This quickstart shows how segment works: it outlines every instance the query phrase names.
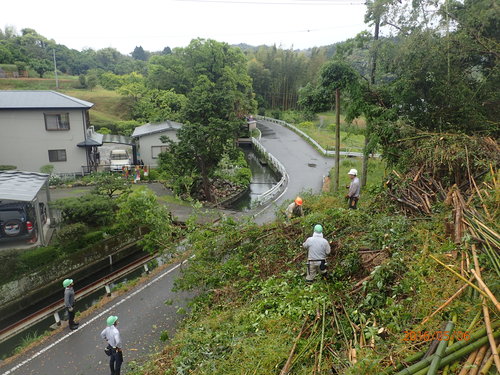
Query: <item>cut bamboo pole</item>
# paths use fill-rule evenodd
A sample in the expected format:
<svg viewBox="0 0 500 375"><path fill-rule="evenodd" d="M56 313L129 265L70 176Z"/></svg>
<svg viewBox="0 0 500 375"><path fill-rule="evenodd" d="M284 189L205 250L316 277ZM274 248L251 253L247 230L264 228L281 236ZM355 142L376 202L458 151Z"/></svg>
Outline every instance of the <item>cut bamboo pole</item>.
<svg viewBox="0 0 500 375"><path fill-rule="evenodd" d="M443 304L431 314L422 321L421 324L422 325L429 321L430 319L442 310L447 306L456 298L462 294L465 289L469 286L469 284L465 284L456 292ZM473 277L468 280L472 281Z"/></svg>
<svg viewBox="0 0 500 375"><path fill-rule="evenodd" d="M479 375L487 375L494 361L493 355L492 353L484 365L480 370ZM499 351L500 349L500 343L497 347L497 351ZM500 372L500 371L497 367L497 372Z"/></svg>
<svg viewBox="0 0 500 375"><path fill-rule="evenodd" d="M295 339L295 340L289 355L284 367L283 368L280 373L280 375L284 375L288 374L295 350L298 342L305 330L306 324L309 318L307 315L306 318L299 333Z"/></svg>
<svg viewBox="0 0 500 375"><path fill-rule="evenodd" d="M428 370L427 375L436 375L436 374L438 370L445 351L447 345L447 341L442 340L444 341L439 342L436 352ZM448 331L451 336L454 328L454 323L450 320L445 327L445 331Z"/></svg>
<svg viewBox="0 0 500 375"><path fill-rule="evenodd" d="M477 356L478 351L477 350L473 352L472 352L464 363L462 368L459 374L457 375L466 375L469 371L471 367L470 367L474 361L476 356Z"/></svg>
<svg viewBox="0 0 500 375"><path fill-rule="evenodd" d="M429 254L430 259L431 258L441 265L445 268L463 281L465 282L475 289L481 294L486 297L488 297L488 295L482 290L471 282L470 282L459 274L454 270L450 267L445 264L438 259L433 256L434 255Z"/></svg>
<svg viewBox="0 0 500 375"><path fill-rule="evenodd" d="M500 303L495 297L491 291L484 282L475 270L471 270L472 273L475 277L482 290L486 293L488 298L492 301L494 305L500 313Z"/></svg>
<svg viewBox="0 0 500 375"><path fill-rule="evenodd" d="M321 366L323 347L324 343L325 325L325 313L326 309L325 302L323 302L322 330L321 336L320 347L319 355L318 360L317 369L320 374L321 372Z"/></svg>
<svg viewBox="0 0 500 375"><path fill-rule="evenodd" d="M493 330L491 324L489 313L489 310L484 297L482 297L482 303L483 313L486 329L487 335L490 345L492 352L492 357L498 372L500 372L500 360L497 348L493 334ZM472 245L472 251L474 260L475 270L472 270L473 274L478 282L481 283L482 281L480 277L481 270L480 269L479 262L476 251L475 245Z"/></svg>
<svg viewBox="0 0 500 375"><path fill-rule="evenodd" d="M484 345L484 346L480 348L477 355L475 359L472 367L469 372L469 375L477 375L479 371L480 367L481 364L486 352L488 347L490 347L488 345Z"/></svg>

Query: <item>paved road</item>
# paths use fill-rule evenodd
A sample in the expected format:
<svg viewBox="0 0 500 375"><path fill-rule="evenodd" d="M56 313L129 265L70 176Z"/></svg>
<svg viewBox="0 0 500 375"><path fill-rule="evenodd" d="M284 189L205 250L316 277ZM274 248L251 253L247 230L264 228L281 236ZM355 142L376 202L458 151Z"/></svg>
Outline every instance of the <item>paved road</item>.
<svg viewBox="0 0 500 375"><path fill-rule="evenodd" d="M324 157L317 152L311 145L306 142L298 135L291 130L287 128L277 124L263 120L259 120L257 124L262 133L261 144L283 164L288 173L289 179L286 189L279 199L265 209L260 215L255 218L255 221L260 224L273 219L276 206L280 205L285 201L290 202L298 195L306 191L317 193L321 191L323 176L327 176L334 163L334 159Z"/></svg>
<svg viewBox="0 0 500 375"><path fill-rule="evenodd" d="M104 346L98 334L105 326L105 318L110 315L119 315L119 326L124 344L124 374L130 361L143 359L146 354L154 352L154 347L162 344L159 338L162 331L166 330L172 335L178 322L182 316L176 312L181 307L186 307L188 300L192 297L191 293L172 293L173 280L178 276L180 266L176 265L161 274L148 283L131 291L111 304L95 312L93 316L80 322L80 328L75 331L67 330L51 338L49 342L26 353L8 365L0 365L0 375L90 375L109 374L107 359L102 350ZM305 191L320 192L323 176L328 174L334 160L320 156L315 149L290 130L279 125L260 120L258 125L263 135L260 143L282 163L288 171L289 179L288 185L276 201L266 209L260 209L260 214L256 216L255 221L261 223L273 220L275 207L285 201L292 201L298 193ZM173 304L165 304L165 301L173 301Z"/></svg>

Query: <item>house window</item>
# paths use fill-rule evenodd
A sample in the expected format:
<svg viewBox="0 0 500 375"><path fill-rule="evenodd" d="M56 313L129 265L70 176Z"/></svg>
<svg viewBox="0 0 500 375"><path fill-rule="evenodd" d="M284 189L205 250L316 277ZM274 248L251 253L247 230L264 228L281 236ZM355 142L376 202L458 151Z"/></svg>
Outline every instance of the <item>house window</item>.
<svg viewBox="0 0 500 375"><path fill-rule="evenodd" d="M44 114L45 120L45 124L46 130L52 131L53 130L70 130L69 113L56 113L54 114L46 113Z"/></svg>
<svg viewBox="0 0 500 375"><path fill-rule="evenodd" d="M169 151L168 150L168 146L152 146L151 149L152 157L153 159L157 159L159 154L163 152Z"/></svg>
<svg viewBox="0 0 500 375"><path fill-rule="evenodd" d="M49 161L52 162L58 162L67 161L66 152L66 150L62 149L60 150L50 150L48 151L49 157Z"/></svg>

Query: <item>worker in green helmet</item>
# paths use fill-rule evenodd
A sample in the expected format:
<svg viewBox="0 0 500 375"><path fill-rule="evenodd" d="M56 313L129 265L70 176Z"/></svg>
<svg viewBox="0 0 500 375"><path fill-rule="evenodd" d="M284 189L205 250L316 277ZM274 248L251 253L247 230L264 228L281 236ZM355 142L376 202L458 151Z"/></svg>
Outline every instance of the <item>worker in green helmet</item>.
<svg viewBox="0 0 500 375"><path fill-rule="evenodd" d="M109 351L110 360L109 364L111 372L111 375L120 375L121 366L123 362L123 358L122 345L120 334L117 328L118 322L118 317L111 315L106 319L107 326L101 333L101 337L107 342Z"/></svg>
<svg viewBox="0 0 500 375"><path fill-rule="evenodd" d="M314 234L303 243L303 247L308 250L306 282L313 282L317 274L326 275L326 258L331 250L329 242L323 238L323 227L319 224L314 226Z"/></svg>
<svg viewBox="0 0 500 375"><path fill-rule="evenodd" d="M73 288L74 284L72 279L65 279L63 282L63 287L65 288L64 297L64 304L68 314L68 323L70 329L73 330L77 329L79 324L74 321L75 313L74 309L75 297L75 293Z"/></svg>

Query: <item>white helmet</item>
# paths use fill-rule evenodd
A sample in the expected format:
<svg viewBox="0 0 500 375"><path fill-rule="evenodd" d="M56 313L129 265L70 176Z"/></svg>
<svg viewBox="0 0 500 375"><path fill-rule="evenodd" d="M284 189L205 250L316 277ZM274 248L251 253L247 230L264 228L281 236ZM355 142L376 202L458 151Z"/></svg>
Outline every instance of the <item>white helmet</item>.
<svg viewBox="0 0 500 375"><path fill-rule="evenodd" d="M348 175L352 175L357 176L357 172L358 173L356 169L351 169L348 173Z"/></svg>

